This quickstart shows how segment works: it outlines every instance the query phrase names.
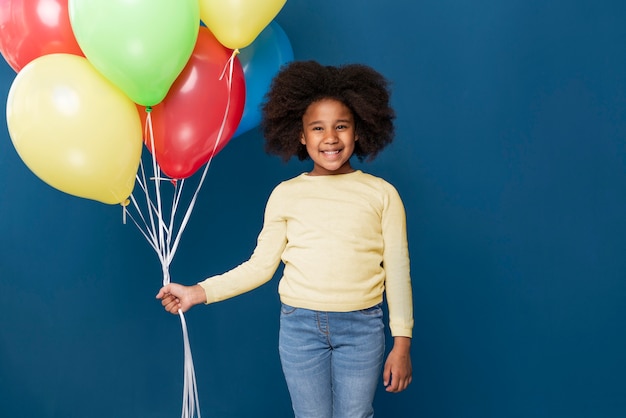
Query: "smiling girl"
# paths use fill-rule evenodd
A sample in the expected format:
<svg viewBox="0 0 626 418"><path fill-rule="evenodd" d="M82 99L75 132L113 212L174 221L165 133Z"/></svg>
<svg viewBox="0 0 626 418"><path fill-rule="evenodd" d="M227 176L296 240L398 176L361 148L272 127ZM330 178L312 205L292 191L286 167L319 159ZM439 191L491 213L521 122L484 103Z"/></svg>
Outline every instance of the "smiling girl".
<svg viewBox="0 0 626 418"><path fill-rule="evenodd" d="M201 303L214 303L246 292L270 281L282 261L284 268L279 284L281 304L279 351L296 418L373 418L373 401L380 374L388 392L400 392L407 388L412 379L410 352L413 323L412 293L404 206L395 188L385 180L352 168L351 157L370 161L393 139L395 114L389 103L390 95L386 79L370 67L356 64L334 67L308 61L290 63L277 74L266 97L262 125L268 152L288 161L291 157L314 162L311 170L276 186L266 204L264 223L251 258L232 270L189 287L174 283L162 287L157 296L167 311L175 314ZM387 301L393 345L383 366L385 343L382 304L384 295Z"/></svg>

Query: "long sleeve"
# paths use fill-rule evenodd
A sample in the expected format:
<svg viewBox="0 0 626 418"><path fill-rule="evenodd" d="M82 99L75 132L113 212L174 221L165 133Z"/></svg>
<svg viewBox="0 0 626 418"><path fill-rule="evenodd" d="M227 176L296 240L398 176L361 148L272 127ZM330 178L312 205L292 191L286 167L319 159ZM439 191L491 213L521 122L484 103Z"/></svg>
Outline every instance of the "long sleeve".
<svg viewBox="0 0 626 418"><path fill-rule="evenodd" d="M254 289L271 280L281 260L281 256L286 244L286 222L280 214L280 203L273 193L268 200L265 211L263 228L259 234L256 247L250 259L231 270L221 275L211 277L199 283L204 290L207 297L207 303L213 303L233 297Z"/></svg>
<svg viewBox="0 0 626 418"><path fill-rule="evenodd" d="M414 322L413 317L413 307L407 234L406 229L406 216L403 204L395 188L389 186L382 217L382 227L384 244L383 257L383 267L385 271L385 289L389 313L389 325L393 336L404 336L411 337Z"/></svg>

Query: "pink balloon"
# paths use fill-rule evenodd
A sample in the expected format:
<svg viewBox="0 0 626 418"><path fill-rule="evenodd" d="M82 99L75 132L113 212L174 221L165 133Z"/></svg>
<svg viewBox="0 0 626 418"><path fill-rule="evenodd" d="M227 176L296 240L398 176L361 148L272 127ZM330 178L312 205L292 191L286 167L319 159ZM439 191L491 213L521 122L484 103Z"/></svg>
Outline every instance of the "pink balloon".
<svg viewBox="0 0 626 418"><path fill-rule="evenodd" d="M84 56L74 36L70 23L68 11L68 0L0 0L0 52L10 66L18 73L28 63L38 57L54 53L66 53L75 55Z"/></svg>
<svg viewBox="0 0 626 418"><path fill-rule="evenodd" d="M231 88L228 87L229 67L232 51L220 44L211 32L205 27L201 27L192 56L162 102L152 107L151 116L154 140L154 151L157 162L164 173L174 179L186 178L193 174L213 156L223 149L236 131L243 112L245 101L245 82L243 70L238 58L234 56ZM222 125L230 96L230 105L221 137L219 133ZM146 115L143 107L139 107L145 131ZM144 138L146 145L151 149L150 138ZM220 78L226 67L224 78Z"/></svg>

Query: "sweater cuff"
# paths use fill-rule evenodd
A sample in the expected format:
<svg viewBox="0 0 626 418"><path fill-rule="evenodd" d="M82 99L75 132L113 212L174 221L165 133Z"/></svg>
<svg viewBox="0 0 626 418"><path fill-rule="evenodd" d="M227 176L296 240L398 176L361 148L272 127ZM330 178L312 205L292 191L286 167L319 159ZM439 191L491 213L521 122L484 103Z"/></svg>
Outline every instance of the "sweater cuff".
<svg viewBox="0 0 626 418"><path fill-rule="evenodd" d="M395 327L391 329L391 336L394 337L405 337L412 338L412 328L397 328Z"/></svg>
<svg viewBox="0 0 626 418"><path fill-rule="evenodd" d="M207 305L217 301L215 296L213 292L211 291L211 287L208 279L198 283L198 285L204 290L206 298L205 305Z"/></svg>

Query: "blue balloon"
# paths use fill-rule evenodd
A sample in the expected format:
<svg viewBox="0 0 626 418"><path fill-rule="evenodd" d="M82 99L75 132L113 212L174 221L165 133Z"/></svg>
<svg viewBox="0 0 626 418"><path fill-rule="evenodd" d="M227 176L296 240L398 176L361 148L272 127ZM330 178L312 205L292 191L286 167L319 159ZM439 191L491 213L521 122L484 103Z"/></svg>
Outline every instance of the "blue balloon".
<svg viewBox="0 0 626 418"><path fill-rule="evenodd" d="M276 22L272 21L257 37L249 46L241 49L238 56L244 72L246 94L243 115L233 138L242 134L259 125L261 121L261 107L264 97L270 86L272 80L282 66L294 59L292 46L285 32Z"/></svg>

